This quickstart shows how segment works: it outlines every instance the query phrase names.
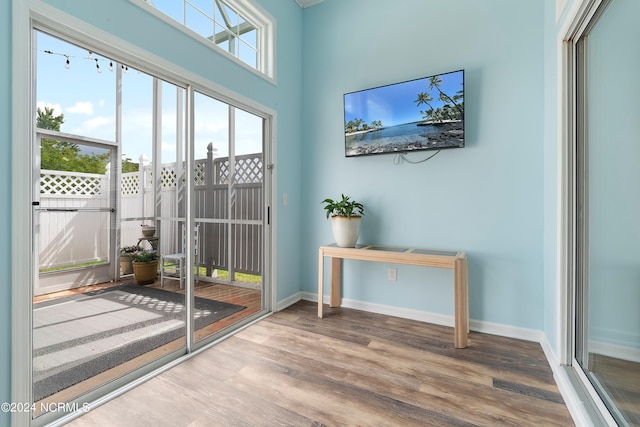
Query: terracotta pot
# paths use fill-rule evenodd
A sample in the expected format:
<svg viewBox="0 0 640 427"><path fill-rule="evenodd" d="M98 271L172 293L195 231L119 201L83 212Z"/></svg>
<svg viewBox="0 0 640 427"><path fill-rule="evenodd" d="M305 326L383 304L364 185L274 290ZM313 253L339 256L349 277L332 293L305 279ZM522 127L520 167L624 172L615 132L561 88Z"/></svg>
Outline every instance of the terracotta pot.
<svg viewBox="0 0 640 427"><path fill-rule="evenodd" d="M120 275L125 275L132 274L133 270L132 265L132 260L129 254L120 254Z"/></svg>
<svg viewBox="0 0 640 427"><path fill-rule="evenodd" d="M136 284L140 285L144 285L153 283L157 276L158 260L154 260L149 262L139 262L133 261L132 263L134 276Z"/></svg>

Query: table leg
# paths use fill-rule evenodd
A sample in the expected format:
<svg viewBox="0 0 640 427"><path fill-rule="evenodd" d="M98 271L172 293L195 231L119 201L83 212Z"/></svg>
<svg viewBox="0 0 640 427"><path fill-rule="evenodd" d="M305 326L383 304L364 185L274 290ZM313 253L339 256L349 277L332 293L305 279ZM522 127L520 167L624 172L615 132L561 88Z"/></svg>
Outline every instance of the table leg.
<svg viewBox="0 0 640 427"><path fill-rule="evenodd" d="M324 254L322 249L319 250L318 265L318 317L323 318L323 296L324 274Z"/></svg>
<svg viewBox="0 0 640 427"><path fill-rule="evenodd" d="M331 258L331 273L330 278L331 282L330 293L330 307L339 307L341 304L341 276L342 258Z"/></svg>
<svg viewBox="0 0 640 427"><path fill-rule="evenodd" d="M467 264L466 259L457 259L455 263L454 276L454 300L455 298L454 307L455 312L454 315L455 319L454 334L455 338L454 340L455 348L467 348L467 337L469 321L468 320L468 292L467 269Z"/></svg>
<svg viewBox="0 0 640 427"><path fill-rule="evenodd" d="M464 276L463 281L464 279L463 287L464 285L464 294L465 298L464 303L466 323L466 329L468 334L470 332L469 319L469 299L468 276L468 261L466 257L464 260L464 265L463 270Z"/></svg>

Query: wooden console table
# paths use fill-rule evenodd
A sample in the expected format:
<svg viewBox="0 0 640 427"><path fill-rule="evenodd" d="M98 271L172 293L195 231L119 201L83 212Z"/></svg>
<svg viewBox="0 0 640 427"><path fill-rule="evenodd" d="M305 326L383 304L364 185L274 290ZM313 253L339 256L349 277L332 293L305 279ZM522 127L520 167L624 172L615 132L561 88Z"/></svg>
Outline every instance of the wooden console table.
<svg viewBox="0 0 640 427"><path fill-rule="evenodd" d="M454 269L454 344L456 348L466 348L469 329L468 284L468 267L467 258L464 252L456 251L445 251L424 249L389 247L374 245L359 245L355 248L343 248L333 244L319 247L318 282L318 317L323 318L324 270L324 258L329 257L331 261L330 267L330 307L339 307L341 303L341 277L342 259L350 259L422 266L427 267Z"/></svg>

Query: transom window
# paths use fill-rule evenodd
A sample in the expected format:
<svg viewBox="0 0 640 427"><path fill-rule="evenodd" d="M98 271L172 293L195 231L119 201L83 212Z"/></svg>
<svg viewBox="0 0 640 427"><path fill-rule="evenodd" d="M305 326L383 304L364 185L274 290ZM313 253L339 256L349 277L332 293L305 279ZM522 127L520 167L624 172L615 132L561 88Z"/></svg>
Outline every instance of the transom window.
<svg viewBox="0 0 640 427"><path fill-rule="evenodd" d="M273 32L273 19L265 12L252 3L240 0L142 0L156 9L234 57L238 59L248 66L273 78L272 56Z"/></svg>

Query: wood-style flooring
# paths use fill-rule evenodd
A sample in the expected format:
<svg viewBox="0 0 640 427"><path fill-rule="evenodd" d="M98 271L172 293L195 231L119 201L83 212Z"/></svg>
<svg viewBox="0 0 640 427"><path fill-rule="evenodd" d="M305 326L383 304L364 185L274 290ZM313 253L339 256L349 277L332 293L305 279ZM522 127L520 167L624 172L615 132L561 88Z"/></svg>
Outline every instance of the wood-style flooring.
<svg viewBox="0 0 640 427"><path fill-rule="evenodd" d="M468 349L453 349L453 328L343 308L330 309L327 317L318 319L316 303L301 301L252 325L211 348L71 422L72 427L100 426L425 426L573 426L573 422L553 379L551 370L539 344L480 333L470 333Z"/></svg>

